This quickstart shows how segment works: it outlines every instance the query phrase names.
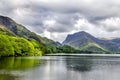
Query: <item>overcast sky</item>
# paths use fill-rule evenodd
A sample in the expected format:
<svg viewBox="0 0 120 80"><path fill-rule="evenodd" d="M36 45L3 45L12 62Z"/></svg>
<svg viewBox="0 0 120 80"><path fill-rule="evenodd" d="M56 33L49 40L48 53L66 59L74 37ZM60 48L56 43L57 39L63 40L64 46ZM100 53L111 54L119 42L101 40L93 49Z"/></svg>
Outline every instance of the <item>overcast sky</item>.
<svg viewBox="0 0 120 80"><path fill-rule="evenodd" d="M84 31L88 32L93 35L97 37L120 37L120 0L0 0L0 15L2 15L10 17L16 21L17 22L23 25L30 30L39 34L42 36L44 36L54 40L62 42L68 34L74 33L80 31Z"/></svg>

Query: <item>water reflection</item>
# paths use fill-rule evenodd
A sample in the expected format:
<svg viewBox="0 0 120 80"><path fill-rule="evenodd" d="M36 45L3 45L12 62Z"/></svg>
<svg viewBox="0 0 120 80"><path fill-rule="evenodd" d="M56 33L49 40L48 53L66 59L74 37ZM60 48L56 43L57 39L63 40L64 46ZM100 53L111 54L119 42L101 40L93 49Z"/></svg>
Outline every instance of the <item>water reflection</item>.
<svg viewBox="0 0 120 80"><path fill-rule="evenodd" d="M63 56L60 57L56 56L47 56L43 57L45 56L41 57L34 57L20 58L22 57L17 58L13 57L3 58L0 59L0 80L120 80L120 75L119 77L120 71L120 58L114 58L106 57L102 58L102 57L97 58L89 57L85 57Z"/></svg>
<svg viewBox="0 0 120 80"><path fill-rule="evenodd" d="M19 76L15 76L10 74L0 74L0 80L22 80Z"/></svg>
<svg viewBox="0 0 120 80"><path fill-rule="evenodd" d="M26 59L28 58L23 59L22 57L8 57L6 58L0 58L0 69L5 69L10 70L14 69L12 70L19 70L20 69L21 70L28 69L35 66L40 63L40 60L36 59Z"/></svg>
<svg viewBox="0 0 120 80"><path fill-rule="evenodd" d="M26 73L25 74L25 70L28 70L33 68L34 67L38 66L39 63L40 65L40 60L36 59L24 59L21 57L7 57L3 58L0 58L0 80L25 80L23 78Z"/></svg>
<svg viewBox="0 0 120 80"><path fill-rule="evenodd" d="M83 57L79 58L81 57L76 58L78 57L74 58L70 58L66 59L67 67L68 70L81 71L81 72L90 71L92 66L92 59L82 58Z"/></svg>

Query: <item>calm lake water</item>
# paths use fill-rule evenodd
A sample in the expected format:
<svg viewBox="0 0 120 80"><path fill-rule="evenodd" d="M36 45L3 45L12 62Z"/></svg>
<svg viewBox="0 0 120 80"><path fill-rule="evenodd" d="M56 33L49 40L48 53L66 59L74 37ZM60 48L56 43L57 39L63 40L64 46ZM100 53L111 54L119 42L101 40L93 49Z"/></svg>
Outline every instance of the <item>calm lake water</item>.
<svg viewBox="0 0 120 80"><path fill-rule="evenodd" d="M15 57L1 58L0 61L0 80L120 80L120 59L118 56L117 58L113 57L90 57L70 56L45 56L41 57Z"/></svg>

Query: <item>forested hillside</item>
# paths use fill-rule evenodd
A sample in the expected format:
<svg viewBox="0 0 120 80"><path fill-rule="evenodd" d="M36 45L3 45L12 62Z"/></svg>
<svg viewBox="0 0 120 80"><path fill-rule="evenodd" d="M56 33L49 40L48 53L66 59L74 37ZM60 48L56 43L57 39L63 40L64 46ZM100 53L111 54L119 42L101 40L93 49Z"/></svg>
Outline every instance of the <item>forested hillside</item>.
<svg viewBox="0 0 120 80"><path fill-rule="evenodd" d="M56 42L47 38L43 37L42 37L38 35L33 32L32 32L23 26L15 22L15 21L8 17L0 16L0 56L33 56L40 55L38 56L50 53L61 53L65 52L70 53L75 52L79 52L79 50L77 50L69 46L64 46L58 42Z"/></svg>

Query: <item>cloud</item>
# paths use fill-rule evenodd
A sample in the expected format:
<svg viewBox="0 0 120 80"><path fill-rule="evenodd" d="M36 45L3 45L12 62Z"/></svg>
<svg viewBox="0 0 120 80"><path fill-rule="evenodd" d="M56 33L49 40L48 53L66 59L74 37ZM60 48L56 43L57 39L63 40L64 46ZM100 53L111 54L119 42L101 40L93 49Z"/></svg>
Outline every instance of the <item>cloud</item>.
<svg viewBox="0 0 120 80"><path fill-rule="evenodd" d="M37 33L41 35L60 42L64 40L64 39L67 35L68 34L83 30L88 32L96 36L97 37L106 37L117 36L119 37L118 33L120 32L120 27L119 29L120 23L120 12L119 14L120 8L120 1L118 0L75 0L0 0L0 15L3 15L8 16L12 18L19 23L22 24L32 31Z"/></svg>
<svg viewBox="0 0 120 80"><path fill-rule="evenodd" d="M116 17L113 17L103 20L100 22L102 27L106 30L110 32L117 31L119 31L120 29L120 18Z"/></svg>

